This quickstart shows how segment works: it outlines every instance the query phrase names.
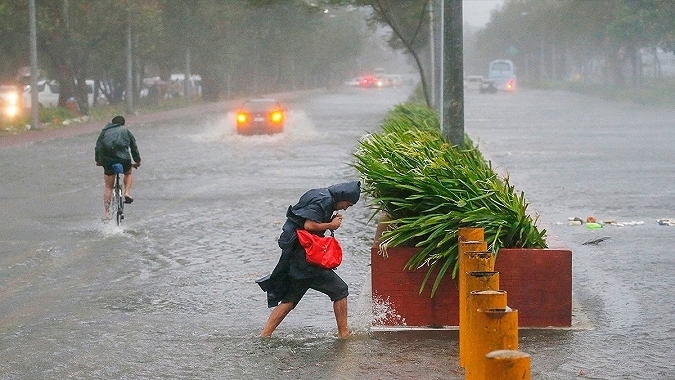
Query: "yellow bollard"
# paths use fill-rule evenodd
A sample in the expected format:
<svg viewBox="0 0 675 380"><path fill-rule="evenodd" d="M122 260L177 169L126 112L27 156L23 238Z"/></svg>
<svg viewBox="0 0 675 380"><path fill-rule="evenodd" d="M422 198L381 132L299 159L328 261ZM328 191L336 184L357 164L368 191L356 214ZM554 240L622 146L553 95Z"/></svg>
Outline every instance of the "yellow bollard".
<svg viewBox="0 0 675 380"><path fill-rule="evenodd" d="M499 290L499 272L491 271L472 271L467 273L466 282L465 281L466 286L467 298L472 291L494 290Z"/></svg>
<svg viewBox="0 0 675 380"><path fill-rule="evenodd" d="M460 250L458 281L458 292L459 298L458 302L459 312L459 362L460 366L465 366L466 352L464 347L468 339L468 330L464 327L466 324L466 301L470 291L467 287L467 283L468 273L479 271L493 271L495 259L493 253L482 251L469 251L461 252ZM468 244L472 242L460 243L460 249L463 244ZM484 247L486 247L486 243L482 242Z"/></svg>
<svg viewBox="0 0 675 380"><path fill-rule="evenodd" d="M468 364L465 370L465 379L470 380L480 379L481 380L485 379L485 368L487 360L486 355L490 352L497 350L518 350L518 315L517 310L513 310L509 308L499 309L481 309L472 314L472 327L474 327L471 338L471 352L468 358Z"/></svg>
<svg viewBox="0 0 675 380"><path fill-rule="evenodd" d="M458 244L458 256L457 258L459 266L458 270L462 270L462 266L466 266L466 261L468 260L467 253L474 252L487 252L487 242L483 241L466 241ZM465 269L464 273L467 271Z"/></svg>
<svg viewBox="0 0 675 380"><path fill-rule="evenodd" d="M491 352L486 355L485 380L530 380L531 372L530 355L517 350L497 350Z"/></svg>
<svg viewBox="0 0 675 380"><path fill-rule="evenodd" d="M476 290L470 292L466 304L466 319L463 328L465 332L464 341L460 341L460 348L463 355L465 373L471 372L475 372L475 358L473 345L476 338L475 314L480 310L499 309L507 309L507 292L503 290ZM499 273L497 272L488 272L491 273Z"/></svg>
<svg viewBox="0 0 675 380"><path fill-rule="evenodd" d="M484 241L484 229L477 227L462 227L458 229L458 242L471 241Z"/></svg>
<svg viewBox="0 0 675 380"><path fill-rule="evenodd" d="M467 262L471 259L468 254L472 252L487 252L487 242L483 241L462 241L458 243L458 271L456 280L460 297L459 305L460 314L459 318L461 327L462 315L462 311L461 313L463 303L461 295L463 294L466 280L466 273L470 271L476 271L480 269L475 269L480 265L472 265ZM484 268L483 270L489 271L493 270L493 268ZM472 269L467 269L471 267Z"/></svg>
<svg viewBox="0 0 675 380"><path fill-rule="evenodd" d="M465 358L471 350L467 347L470 340L467 335L471 333L470 319L472 310L492 308L506 308L506 299L505 292L503 292L503 301L492 303L480 303L472 302L472 293L483 291L499 291L499 272L489 271L473 271L467 273L465 297L463 304L464 308L464 324L460 327L460 331L464 328L465 334L460 338L460 358ZM464 349L464 354L461 353Z"/></svg>

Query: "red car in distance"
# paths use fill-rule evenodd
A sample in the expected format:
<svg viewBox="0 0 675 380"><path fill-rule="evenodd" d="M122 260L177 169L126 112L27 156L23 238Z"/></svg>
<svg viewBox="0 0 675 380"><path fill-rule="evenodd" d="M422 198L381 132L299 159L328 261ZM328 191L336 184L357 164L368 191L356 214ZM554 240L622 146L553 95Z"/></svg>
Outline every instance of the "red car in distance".
<svg viewBox="0 0 675 380"><path fill-rule="evenodd" d="M367 88L374 87L380 87L382 86L382 82L378 77L371 75L366 75L362 77L361 77L359 82L359 86Z"/></svg>
<svg viewBox="0 0 675 380"><path fill-rule="evenodd" d="M237 110L236 117L236 124L237 132L243 135L266 134L275 134L283 131L286 117L284 108L276 99L252 99L247 101Z"/></svg>

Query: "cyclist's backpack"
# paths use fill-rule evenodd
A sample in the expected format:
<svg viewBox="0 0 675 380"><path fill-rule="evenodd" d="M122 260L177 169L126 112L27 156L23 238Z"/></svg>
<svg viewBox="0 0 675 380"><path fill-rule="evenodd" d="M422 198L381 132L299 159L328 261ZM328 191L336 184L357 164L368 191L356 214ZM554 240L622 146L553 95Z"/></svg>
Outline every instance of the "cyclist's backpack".
<svg viewBox="0 0 675 380"><path fill-rule="evenodd" d="M122 127L107 131L104 135L102 140L102 144L104 152L109 156L115 156L117 152L125 150L127 147L126 141L123 135L125 130L124 127Z"/></svg>

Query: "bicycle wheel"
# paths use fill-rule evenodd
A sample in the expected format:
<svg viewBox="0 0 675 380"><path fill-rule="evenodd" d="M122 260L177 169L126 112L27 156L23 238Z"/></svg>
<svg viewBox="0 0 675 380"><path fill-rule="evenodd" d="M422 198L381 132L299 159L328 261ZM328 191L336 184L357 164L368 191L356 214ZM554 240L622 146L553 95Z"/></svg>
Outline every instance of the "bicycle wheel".
<svg viewBox="0 0 675 380"><path fill-rule="evenodd" d="M114 194L115 192L114 199L116 204L116 208L115 219L118 226L119 226L124 218L123 210L124 206L124 201L122 185L120 180L120 176L118 173L116 177L114 189Z"/></svg>
<svg viewBox="0 0 675 380"><path fill-rule="evenodd" d="M119 226L123 218L123 193L121 187L120 181L119 174L117 174L114 180L109 209L108 219L115 220L116 224Z"/></svg>

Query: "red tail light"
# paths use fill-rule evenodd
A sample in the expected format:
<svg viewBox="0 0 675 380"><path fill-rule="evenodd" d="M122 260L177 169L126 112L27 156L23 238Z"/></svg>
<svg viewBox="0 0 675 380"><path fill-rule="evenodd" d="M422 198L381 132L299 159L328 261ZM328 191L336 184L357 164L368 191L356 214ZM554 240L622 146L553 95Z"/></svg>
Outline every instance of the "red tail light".
<svg viewBox="0 0 675 380"><path fill-rule="evenodd" d="M248 115L245 113L241 112L237 114L236 119L237 123L240 124L244 124L248 122Z"/></svg>

